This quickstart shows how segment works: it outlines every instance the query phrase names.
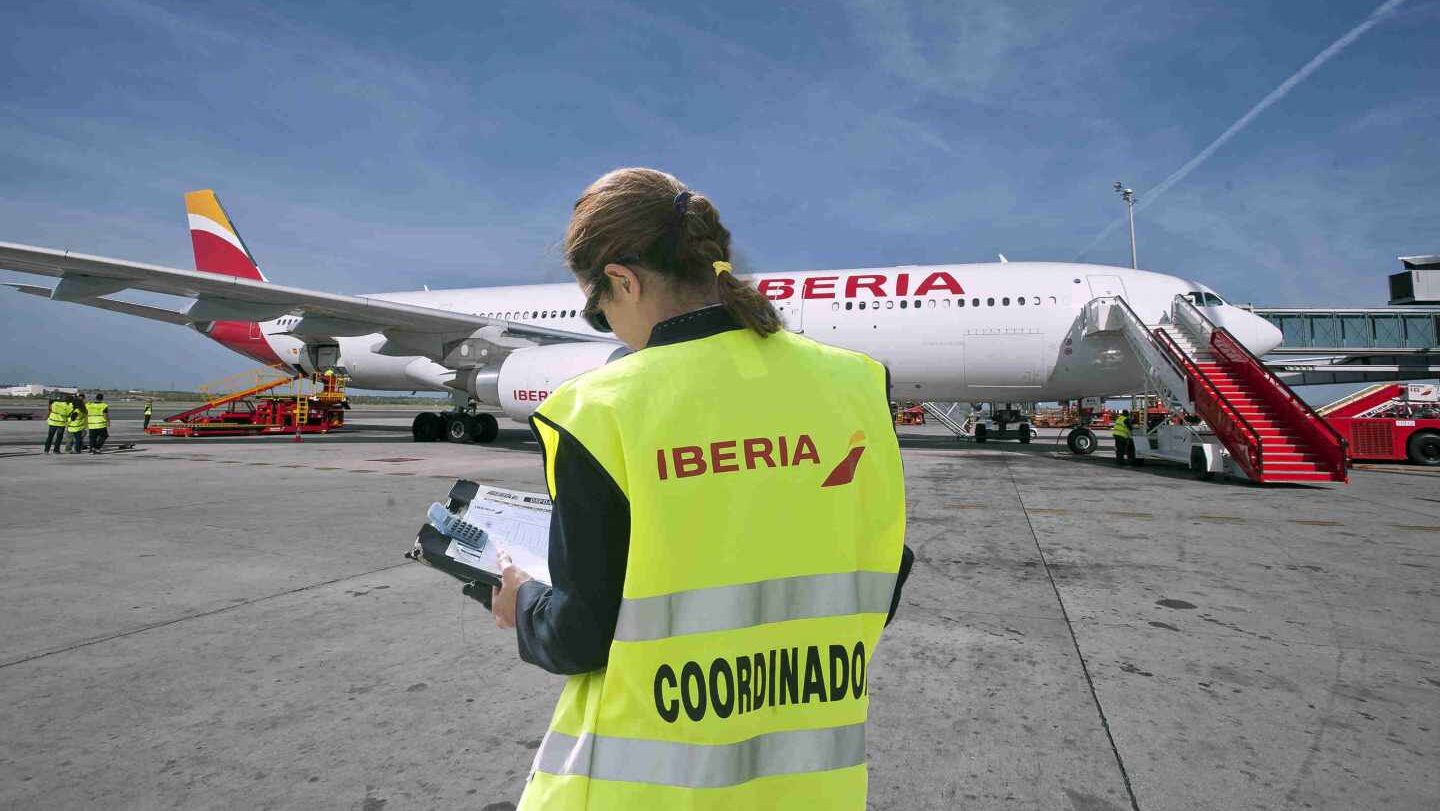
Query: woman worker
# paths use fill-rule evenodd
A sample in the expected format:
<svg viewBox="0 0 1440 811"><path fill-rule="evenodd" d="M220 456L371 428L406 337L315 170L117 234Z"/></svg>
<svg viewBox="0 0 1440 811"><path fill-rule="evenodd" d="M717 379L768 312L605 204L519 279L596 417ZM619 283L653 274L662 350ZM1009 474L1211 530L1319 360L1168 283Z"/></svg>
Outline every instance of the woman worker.
<svg viewBox="0 0 1440 811"><path fill-rule="evenodd" d="M597 330L613 333L635 352L559 386L532 417L554 506L550 543L551 586L534 581L502 555L503 581L491 597L497 625L516 628L521 658L554 673L569 674L521 802L521 808L864 808L866 800L865 731L870 656L894 609L913 556L903 547L905 502L900 455L889 414L886 369L867 356L822 345L784 330L770 302L730 271L730 236L711 201L664 172L622 168L595 181L577 201L564 243L567 262L587 296L586 318Z"/></svg>

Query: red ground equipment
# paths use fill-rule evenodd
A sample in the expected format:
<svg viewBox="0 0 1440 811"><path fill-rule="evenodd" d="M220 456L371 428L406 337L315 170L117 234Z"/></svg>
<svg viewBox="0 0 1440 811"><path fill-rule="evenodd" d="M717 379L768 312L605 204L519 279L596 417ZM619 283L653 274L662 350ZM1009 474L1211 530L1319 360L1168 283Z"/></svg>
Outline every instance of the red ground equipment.
<svg viewBox="0 0 1440 811"><path fill-rule="evenodd" d="M1434 384L1390 383L1369 387L1319 409L1318 413L1343 436L1348 440L1350 453L1353 459L1399 461L1407 459L1417 464L1440 467L1440 389Z"/></svg>
<svg viewBox="0 0 1440 811"><path fill-rule="evenodd" d="M333 373L307 376L292 376L280 364L230 377L201 389L208 399L204 404L167 417L146 429L148 434L166 436L236 436L241 435L326 433L343 428L346 407L345 378Z"/></svg>

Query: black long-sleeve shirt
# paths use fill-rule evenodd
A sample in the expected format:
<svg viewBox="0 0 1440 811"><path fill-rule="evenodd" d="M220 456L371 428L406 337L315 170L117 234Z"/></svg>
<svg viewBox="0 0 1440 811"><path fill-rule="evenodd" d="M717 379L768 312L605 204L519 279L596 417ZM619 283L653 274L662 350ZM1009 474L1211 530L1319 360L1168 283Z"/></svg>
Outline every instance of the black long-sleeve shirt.
<svg viewBox="0 0 1440 811"><path fill-rule="evenodd" d="M542 420L560 436L553 451L554 486L550 541L549 566L553 583L549 587L535 580L522 584L517 595L517 638L521 658L550 672L568 675L588 672L605 667L622 600L630 532L630 506L622 491L591 453L562 427L537 415L531 419ZM702 338L741 327L723 307L713 306L657 323L646 346L657 346ZM893 619L904 583L915 558L908 545L903 551L887 622Z"/></svg>

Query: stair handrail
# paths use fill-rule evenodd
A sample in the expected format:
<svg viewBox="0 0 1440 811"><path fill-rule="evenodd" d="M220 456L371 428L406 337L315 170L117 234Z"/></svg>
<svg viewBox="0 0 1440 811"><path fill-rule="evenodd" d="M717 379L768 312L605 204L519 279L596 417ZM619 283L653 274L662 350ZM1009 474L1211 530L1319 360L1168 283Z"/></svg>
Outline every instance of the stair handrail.
<svg viewBox="0 0 1440 811"><path fill-rule="evenodd" d="M1091 304L1108 299L1112 299L1120 305L1121 310L1128 318L1127 325L1140 336L1144 336L1148 341L1150 337L1149 328L1122 296L1111 296L1092 299ZM1177 366L1176 361L1161 350L1160 356L1170 366L1172 370L1183 383L1188 375L1181 366ZM1187 385L1186 394L1189 399L1193 400Z"/></svg>
<svg viewBox="0 0 1440 811"><path fill-rule="evenodd" d="M948 428L958 437L968 437L970 434L961 423L957 423L949 414L949 410L942 412L934 401L922 401L921 406L924 411L934 417L943 425Z"/></svg>
<svg viewBox="0 0 1440 811"><path fill-rule="evenodd" d="M1243 457L1232 453L1240 467L1255 481L1260 481L1263 464L1263 446L1258 431L1203 370L1188 357L1173 338L1158 326L1154 331L1157 342L1186 369L1185 375L1189 381L1199 381L1208 400L1190 393L1198 412L1222 440L1229 439L1227 447L1233 444L1244 449Z"/></svg>
<svg viewBox="0 0 1440 811"><path fill-rule="evenodd" d="M1345 476L1348 456L1348 441L1309 405L1265 367L1263 362L1223 327L1215 324L1188 299L1177 295L1176 300L1182 310L1196 318L1208 328L1210 346L1226 360L1239 365L1252 377L1257 377L1266 384L1270 391L1280 393L1283 399L1300 417L1299 423L1305 433L1309 434L1315 448L1338 475ZM1320 440L1323 435L1332 441L1339 454L1332 452L1332 446Z"/></svg>

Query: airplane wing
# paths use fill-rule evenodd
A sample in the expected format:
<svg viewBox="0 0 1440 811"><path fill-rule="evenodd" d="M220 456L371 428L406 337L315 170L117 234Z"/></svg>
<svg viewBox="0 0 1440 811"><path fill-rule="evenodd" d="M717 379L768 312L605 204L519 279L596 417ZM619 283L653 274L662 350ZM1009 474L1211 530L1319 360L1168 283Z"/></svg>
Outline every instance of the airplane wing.
<svg viewBox="0 0 1440 811"><path fill-rule="evenodd" d="M187 326L193 323L184 313L161 308L101 297L74 302L101 309L182 326ZM51 298L53 290L48 287L15 283L0 283L0 285L12 288L20 292L44 298Z"/></svg>
<svg viewBox="0 0 1440 811"><path fill-rule="evenodd" d="M384 354L425 356L457 369L456 347L463 343L480 341L494 348L491 360L521 346L574 342L615 342L610 336L599 337L370 297L326 293L231 276L120 260L45 248L0 242L0 269L59 278L55 288L8 284L23 292L169 322L187 324L222 320L265 321L284 315L302 316L288 331L302 338L385 334ZM183 313L104 298L125 289L195 298L195 302Z"/></svg>

